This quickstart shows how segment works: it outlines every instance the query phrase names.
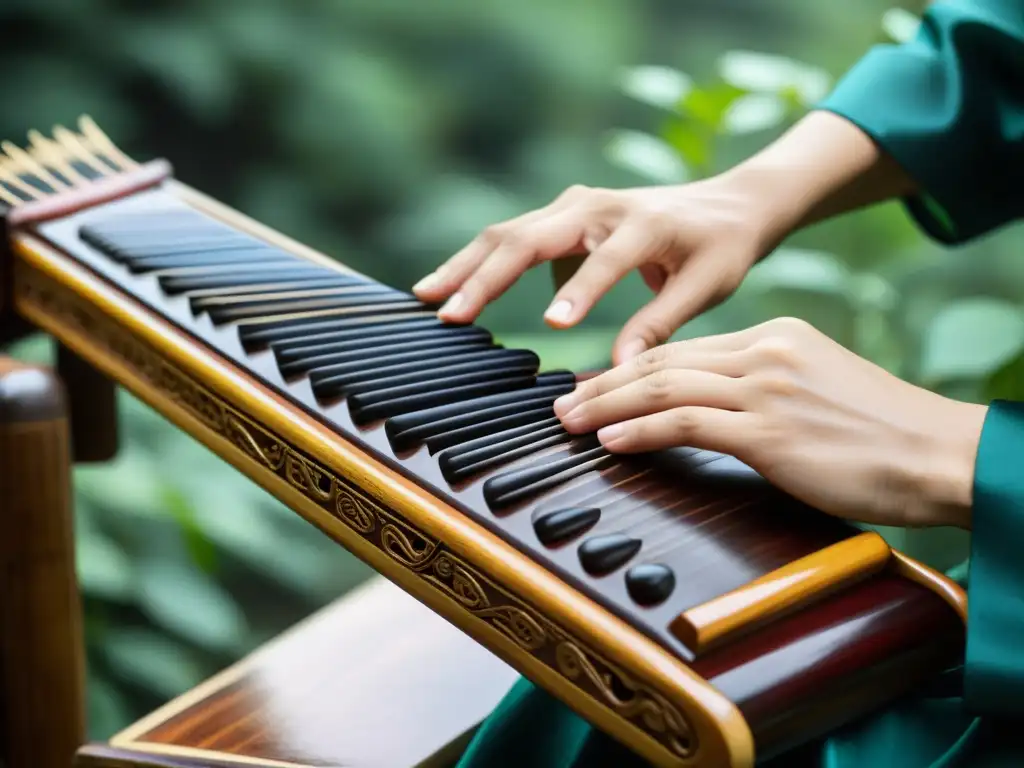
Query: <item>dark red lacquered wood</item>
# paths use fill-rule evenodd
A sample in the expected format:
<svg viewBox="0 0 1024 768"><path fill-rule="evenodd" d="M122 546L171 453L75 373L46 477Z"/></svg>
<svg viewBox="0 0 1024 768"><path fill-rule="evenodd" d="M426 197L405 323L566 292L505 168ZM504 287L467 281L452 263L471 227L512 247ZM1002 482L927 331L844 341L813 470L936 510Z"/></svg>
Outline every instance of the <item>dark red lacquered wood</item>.
<svg viewBox="0 0 1024 768"><path fill-rule="evenodd" d="M953 665L963 656L964 628L957 614L938 595L901 577L885 573L697 659L692 667L736 703L750 724L760 750L777 750L814 737L877 707L900 693L912 691L947 665Z"/></svg>
<svg viewBox="0 0 1024 768"><path fill-rule="evenodd" d="M165 160L156 160L124 172L92 182L86 186L65 191L50 197L18 205L5 215L9 227L22 227L67 216L84 209L90 208L158 186L172 175L171 165Z"/></svg>

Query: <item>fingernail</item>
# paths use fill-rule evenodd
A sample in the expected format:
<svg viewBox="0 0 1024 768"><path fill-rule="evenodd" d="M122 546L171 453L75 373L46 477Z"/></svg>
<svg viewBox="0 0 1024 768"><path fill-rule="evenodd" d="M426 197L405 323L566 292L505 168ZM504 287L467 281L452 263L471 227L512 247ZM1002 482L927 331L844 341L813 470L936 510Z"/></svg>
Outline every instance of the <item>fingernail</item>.
<svg viewBox="0 0 1024 768"><path fill-rule="evenodd" d="M464 302L464 298L461 293L457 293L452 295L439 311L439 314L450 314L458 310L458 309Z"/></svg>
<svg viewBox="0 0 1024 768"><path fill-rule="evenodd" d="M647 350L647 345L641 340L633 340L624 345L622 353L623 362L629 361L638 356Z"/></svg>
<svg viewBox="0 0 1024 768"><path fill-rule="evenodd" d="M413 286L413 292L418 292L431 289L439 284L439 279L437 273L431 273L423 278Z"/></svg>
<svg viewBox="0 0 1024 768"><path fill-rule="evenodd" d="M606 446L610 443L614 442L623 436L625 432L624 426L618 424L614 424L598 430L597 435L599 441Z"/></svg>
<svg viewBox="0 0 1024 768"><path fill-rule="evenodd" d="M553 406L554 410L557 416L564 416L574 409L577 404L577 399L574 392L555 399Z"/></svg>
<svg viewBox="0 0 1024 768"><path fill-rule="evenodd" d="M570 301L566 300L561 300L552 304L543 315L546 320L558 323L564 323L569 321L570 316L572 309L572 305Z"/></svg>

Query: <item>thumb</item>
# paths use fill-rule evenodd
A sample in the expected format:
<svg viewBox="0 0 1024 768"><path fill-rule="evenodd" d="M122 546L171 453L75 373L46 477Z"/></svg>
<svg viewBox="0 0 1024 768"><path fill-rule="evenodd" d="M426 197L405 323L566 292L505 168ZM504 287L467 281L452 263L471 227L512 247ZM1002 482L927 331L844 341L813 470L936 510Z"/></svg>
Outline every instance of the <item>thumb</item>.
<svg viewBox="0 0 1024 768"><path fill-rule="evenodd" d="M681 270L668 278L659 294L636 313L626 324L616 340L613 351L613 362L617 365L632 359L645 351L666 341L685 323L722 302L734 292L744 274L734 267L738 260L733 256L710 252L703 254L695 254L685 262Z"/></svg>

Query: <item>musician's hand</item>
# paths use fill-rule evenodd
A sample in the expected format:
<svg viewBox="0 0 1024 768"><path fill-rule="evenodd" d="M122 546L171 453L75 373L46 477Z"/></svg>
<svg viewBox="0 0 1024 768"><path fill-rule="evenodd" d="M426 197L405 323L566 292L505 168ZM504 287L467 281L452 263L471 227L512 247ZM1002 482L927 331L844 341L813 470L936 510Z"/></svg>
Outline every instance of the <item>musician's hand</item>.
<svg viewBox="0 0 1024 768"><path fill-rule="evenodd" d="M577 324L612 286L636 268L657 296L627 323L614 346L613 359L618 363L664 341L687 320L730 296L751 266L773 246L778 238L767 223L772 217L758 215L758 207L765 198L752 183L735 183L725 176L680 186L613 190L573 187L548 206L487 229L445 264L414 287L415 293L426 302L448 299L439 316L453 322L472 322L487 303L502 295L530 266L571 255L590 254L575 275L557 292L544 317L551 326L565 328Z"/></svg>
<svg viewBox="0 0 1024 768"><path fill-rule="evenodd" d="M954 401L908 384L845 349L801 320L780 319L737 333L665 345L579 385L574 392L556 402L556 411L568 430L577 434L595 431L609 451L627 453L685 445L731 454L756 470L778 487L827 513L871 523L902 526L943 525L970 526L974 462L986 407Z"/></svg>
<svg viewBox="0 0 1024 768"><path fill-rule="evenodd" d="M812 112L772 144L737 166L713 178L679 186L641 188L618 191L574 187L545 207L489 228L413 290L424 302L447 301L440 316L454 322L472 322L487 303L501 295L532 265L568 256L589 254L578 272L556 295L545 316L549 324L563 329L577 324L616 282L636 268L657 296L628 321L614 345L613 360L618 364L665 340L685 322L725 299L734 291L752 265L794 231L811 223L882 200L910 195L915 185L892 159L882 154L874 141L847 120L827 112Z"/></svg>

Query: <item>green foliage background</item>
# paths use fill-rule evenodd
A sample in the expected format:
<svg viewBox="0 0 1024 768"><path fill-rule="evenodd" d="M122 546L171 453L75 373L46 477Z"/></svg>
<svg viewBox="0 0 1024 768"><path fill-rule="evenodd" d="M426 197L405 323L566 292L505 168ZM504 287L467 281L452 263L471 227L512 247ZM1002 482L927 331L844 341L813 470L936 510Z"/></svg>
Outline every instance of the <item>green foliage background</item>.
<svg viewBox="0 0 1024 768"><path fill-rule="evenodd" d="M907 34L915 19L883 0L836 4L805 0L754 3L737 0L433 0L217 0L4 0L0 5L0 63L4 76L0 136L14 139L88 112L135 157L167 156L185 181L391 285L407 286L487 224L543 204L571 183L613 186L692 178L720 170L763 145L799 115L870 45ZM77 538L88 642L91 737L101 738L202 679L370 575L368 569L132 398L123 394L124 449L115 463L76 470ZM887 205L802 232L760 267L732 300L682 330L681 335L723 332L782 314L803 316L843 343L912 381L967 399L1022 395L1024 324L1020 232L1009 230L957 251L943 251L923 239L897 205ZM486 311L483 321L506 340L538 349L550 365L602 365L617 327L647 296L639 278L626 281L572 334L550 332L539 319L550 293L547 275L538 270ZM953 565L963 553L963 538L952 532L934 532L917 547L938 565ZM48 342L36 337L15 350L23 358L48 359ZM889 533L913 551L914 534Z"/></svg>

